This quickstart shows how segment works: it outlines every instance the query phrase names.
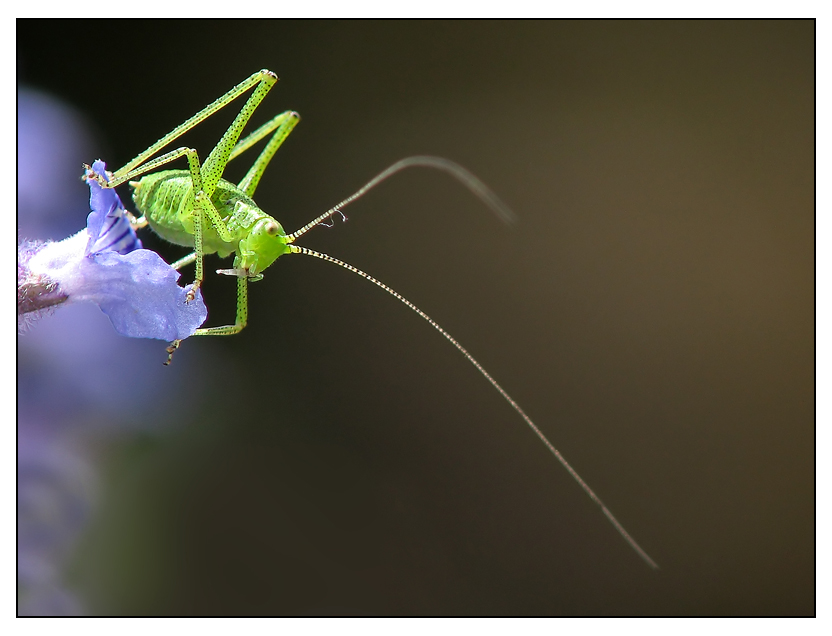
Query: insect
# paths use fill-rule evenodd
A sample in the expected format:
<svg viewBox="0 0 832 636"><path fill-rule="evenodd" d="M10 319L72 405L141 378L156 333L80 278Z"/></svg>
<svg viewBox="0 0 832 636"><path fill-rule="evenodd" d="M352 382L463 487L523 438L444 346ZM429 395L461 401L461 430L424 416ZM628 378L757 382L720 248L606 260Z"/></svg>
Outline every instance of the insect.
<svg viewBox="0 0 832 636"><path fill-rule="evenodd" d="M462 345L425 313L397 292L368 274L336 258L293 244L297 239L316 226L324 224L346 206L395 173L412 166L425 166L445 171L466 186L503 220L513 219L512 211L475 176L454 162L437 157L421 156L409 157L390 166L352 195L294 232L287 234L279 222L258 207L252 197L269 162L300 119L295 111L282 112L240 141L240 136L253 113L278 79L272 71L262 70L255 73L156 142L106 179L101 174L96 177L103 188L114 188L128 181L133 188L133 200L141 216L133 222L136 227L148 225L160 236L176 244L193 247L194 251L171 265L177 269L195 262L195 280L186 301L192 301L204 278L204 255L216 252L221 257L234 256L233 267L216 271L237 278L236 320L233 325L199 328L194 336L225 336L239 333L247 324L248 283L262 279L264 270L283 254L304 254L330 262L355 273L386 291L421 316L465 356L511 406L594 502L630 546L651 568L658 569L657 564L636 542L598 497L515 401ZM205 160L201 164L196 150L183 146L153 159L164 147L251 89L251 94L234 120ZM270 135L270 139L240 183L236 185L222 179L226 164ZM183 157L187 159L189 169L157 170L162 166ZM168 365L181 341L174 341L168 348Z"/></svg>

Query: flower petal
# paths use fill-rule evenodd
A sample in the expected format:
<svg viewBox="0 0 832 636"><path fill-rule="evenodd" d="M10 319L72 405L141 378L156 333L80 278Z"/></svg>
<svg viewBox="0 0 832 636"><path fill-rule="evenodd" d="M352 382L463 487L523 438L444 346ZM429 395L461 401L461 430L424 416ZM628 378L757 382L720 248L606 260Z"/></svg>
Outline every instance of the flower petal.
<svg viewBox="0 0 832 636"><path fill-rule="evenodd" d="M156 253L142 248L123 206L115 190L101 187L97 176L109 180L104 163L98 159L86 173L91 195L87 229L62 241L39 246L37 252L28 259L28 272L51 284L63 295L68 297L66 302L89 301L96 303L109 318L118 333L129 337L162 339L166 341L181 340L191 336L207 317L207 310L199 292L191 302L185 302L188 289L178 286L179 274Z"/></svg>
<svg viewBox="0 0 832 636"><path fill-rule="evenodd" d="M90 188L90 207L92 211L87 218L87 230L89 234L89 241L86 248L86 253L91 254L104 251L112 251L125 254L137 249L141 249L142 245L128 219L123 205L115 189L102 187L95 177L100 176L109 182L109 176L106 171L105 162L97 160L92 167L88 168L85 175Z"/></svg>
<svg viewBox="0 0 832 636"><path fill-rule="evenodd" d="M107 314L117 331L126 336L140 338L153 338L169 341L190 337L207 317L207 310L199 292L193 301L186 302L187 288L182 288L176 283L181 275L153 251L141 249L122 256L114 252L103 252L92 256L87 268L96 278L96 288L89 298L98 304L102 311Z"/></svg>

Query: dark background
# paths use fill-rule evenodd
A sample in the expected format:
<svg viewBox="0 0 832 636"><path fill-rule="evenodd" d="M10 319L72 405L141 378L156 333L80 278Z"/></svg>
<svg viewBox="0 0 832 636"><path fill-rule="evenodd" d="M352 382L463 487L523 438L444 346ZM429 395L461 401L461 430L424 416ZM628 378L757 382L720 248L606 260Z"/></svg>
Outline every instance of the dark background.
<svg viewBox="0 0 832 636"><path fill-rule="evenodd" d="M521 222L505 227L461 186L436 171L414 170L396 177L347 209L348 223L313 230L299 243L348 261L403 293L463 343L523 407L662 568L650 571L497 393L427 324L376 287L324 262L296 257L280 259L251 290L249 327L238 337L186 340L170 368L158 367L185 408L150 432L128 436L106 454L101 500L72 571L73 584L95 613L180 614L538 614L801 615L814 613L813 225L814 151L814 22L644 22L272 22L166 22L18 21L18 82L64 98L96 128L99 146L77 164L102 157L113 170L254 71L269 67L282 78L255 115L255 125L288 108L303 119L276 156L257 191L257 203L292 231L349 194L389 164L412 153L446 156L474 171L515 210ZM233 283L210 276L204 288L212 325L234 321ZM205 156L235 113L228 109L183 139ZM145 239L172 261L186 252ZM252 159L232 163L228 178L240 179Z"/></svg>

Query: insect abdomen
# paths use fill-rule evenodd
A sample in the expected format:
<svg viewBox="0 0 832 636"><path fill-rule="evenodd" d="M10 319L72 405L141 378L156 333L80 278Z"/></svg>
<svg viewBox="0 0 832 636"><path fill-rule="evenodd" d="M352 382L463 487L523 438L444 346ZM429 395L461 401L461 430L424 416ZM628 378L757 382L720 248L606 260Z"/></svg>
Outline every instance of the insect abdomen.
<svg viewBox="0 0 832 636"><path fill-rule="evenodd" d="M145 215L151 228L164 239L176 244L194 247L194 209L193 188L190 172L186 170L172 170L149 174L133 185L133 199L138 211ZM260 217L265 215L251 199L229 182L220 179L211 200L234 238L231 242L222 241L213 226L209 222L203 232L205 253L217 252L223 257L236 251L239 241Z"/></svg>

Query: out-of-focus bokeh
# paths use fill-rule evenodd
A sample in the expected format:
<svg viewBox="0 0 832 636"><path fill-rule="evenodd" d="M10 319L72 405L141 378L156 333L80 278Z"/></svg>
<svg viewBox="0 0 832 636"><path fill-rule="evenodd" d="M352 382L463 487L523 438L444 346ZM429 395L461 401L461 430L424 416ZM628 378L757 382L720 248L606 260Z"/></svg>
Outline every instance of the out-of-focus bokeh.
<svg viewBox="0 0 832 636"><path fill-rule="evenodd" d="M349 221L313 230L299 243L344 259L397 289L461 341L514 397L662 568L654 573L643 563L492 387L424 321L366 281L326 263L297 256L282 258L250 289L250 324L239 337L187 340L166 369L164 342L120 339L96 307L59 309L19 339L20 462L22 543L30 612L107 614L802 615L814 613L813 227L814 151L814 23L809 21L651 22L60 22L18 21L19 161L31 168L18 183L20 233L34 239L60 238L83 228L89 199L80 164L102 158L114 170L252 72L269 67L282 78L255 115L254 126L288 108L303 116L262 179L255 199L291 231L344 198L392 162L414 153L445 156L471 169L513 208L521 221L506 227L463 188L441 173L419 169L397 176L345 210ZM210 275L204 287L210 325L234 321L234 282ZM236 113L230 107L181 139L205 157ZM187 253L147 234L141 239L171 261ZM239 181L255 156L242 156L229 165L228 178ZM208 270L231 266L212 256Z"/></svg>

